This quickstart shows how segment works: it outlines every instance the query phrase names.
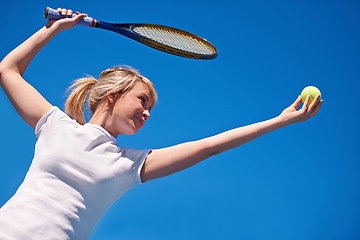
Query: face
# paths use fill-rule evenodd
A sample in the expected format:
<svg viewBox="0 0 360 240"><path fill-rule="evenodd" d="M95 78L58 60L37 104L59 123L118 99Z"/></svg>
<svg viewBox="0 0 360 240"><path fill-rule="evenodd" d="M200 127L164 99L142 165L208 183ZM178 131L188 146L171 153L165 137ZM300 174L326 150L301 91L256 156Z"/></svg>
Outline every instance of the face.
<svg viewBox="0 0 360 240"><path fill-rule="evenodd" d="M111 122L112 122L111 127L109 131L113 136L117 136L119 134L130 135L134 134L143 127L146 121L150 116L152 101L151 95L149 89L142 82L138 82L130 91L122 95L118 94L113 96L113 101L111 104L112 109Z"/></svg>

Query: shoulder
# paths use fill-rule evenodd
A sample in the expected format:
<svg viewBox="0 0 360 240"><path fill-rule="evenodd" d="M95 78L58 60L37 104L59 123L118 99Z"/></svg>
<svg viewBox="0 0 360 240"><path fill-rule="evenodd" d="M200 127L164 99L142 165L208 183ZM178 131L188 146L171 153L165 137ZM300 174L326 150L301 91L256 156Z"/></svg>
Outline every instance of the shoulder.
<svg viewBox="0 0 360 240"><path fill-rule="evenodd" d="M57 123L62 122L66 122L79 125L76 121L72 119L66 114L56 106L53 106L48 112L43 115L36 125L35 129L35 133L37 137L44 131L51 126Z"/></svg>

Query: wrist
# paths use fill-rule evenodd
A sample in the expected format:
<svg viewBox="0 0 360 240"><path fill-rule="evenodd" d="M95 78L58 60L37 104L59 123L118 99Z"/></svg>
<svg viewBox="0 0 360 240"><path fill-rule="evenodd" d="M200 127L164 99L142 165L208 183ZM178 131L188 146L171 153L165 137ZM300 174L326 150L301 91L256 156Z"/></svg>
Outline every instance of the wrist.
<svg viewBox="0 0 360 240"><path fill-rule="evenodd" d="M278 116L274 118L273 117L274 124L278 129L286 126L292 124L290 120L282 115L280 115Z"/></svg>
<svg viewBox="0 0 360 240"><path fill-rule="evenodd" d="M281 125L283 127L296 123L297 122L293 120L295 119L290 117L287 115L281 114L275 118L277 119L279 125Z"/></svg>
<svg viewBox="0 0 360 240"><path fill-rule="evenodd" d="M53 38L59 33L62 31L60 27L54 24L48 25L50 24L46 24L40 31L40 32L42 36L43 37L39 37L45 41L45 44L51 40Z"/></svg>
<svg viewBox="0 0 360 240"><path fill-rule="evenodd" d="M65 29L61 29L61 28L57 22L58 21L52 20L48 20L47 24L44 26L45 30L49 32L50 33L54 33L56 34L64 30Z"/></svg>

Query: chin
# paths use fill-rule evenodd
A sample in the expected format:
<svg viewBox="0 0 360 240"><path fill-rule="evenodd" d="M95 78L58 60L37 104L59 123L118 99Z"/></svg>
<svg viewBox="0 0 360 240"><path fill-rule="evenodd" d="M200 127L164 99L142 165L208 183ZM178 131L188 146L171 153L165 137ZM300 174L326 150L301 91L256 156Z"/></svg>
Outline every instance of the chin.
<svg viewBox="0 0 360 240"><path fill-rule="evenodd" d="M135 129L130 129L123 133L123 135L129 135L127 136L132 135L133 135L137 133L139 129L133 128Z"/></svg>
<svg viewBox="0 0 360 240"><path fill-rule="evenodd" d="M133 132L127 133L122 134L124 135L129 136L136 134L137 131Z"/></svg>
<svg viewBox="0 0 360 240"><path fill-rule="evenodd" d="M120 134L125 135L133 135L137 133L143 126L138 126L134 124L135 125L129 125L127 128L123 129L122 130Z"/></svg>

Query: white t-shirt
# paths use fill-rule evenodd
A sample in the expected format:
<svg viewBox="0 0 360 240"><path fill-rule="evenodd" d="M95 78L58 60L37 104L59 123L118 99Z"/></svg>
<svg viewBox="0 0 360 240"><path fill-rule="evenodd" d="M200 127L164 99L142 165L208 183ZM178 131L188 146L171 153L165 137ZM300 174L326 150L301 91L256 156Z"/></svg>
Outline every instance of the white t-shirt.
<svg viewBox="0 0 360 240"><path fill-rule="evenodd" d="M50 111L41 118L36 127L35 132L38 139L35 148L35 155L29 170L23 182L16 193L0 210L0 239L34 239L38 240L45 239L86 239L90 234L94 226L112 204L120 198L123 194L136 185L141 183L140 176L141 168L150 150L139 150L127 149L118 147L116 139L100 126L91 124L80 125L55 106Z"/></svg>

